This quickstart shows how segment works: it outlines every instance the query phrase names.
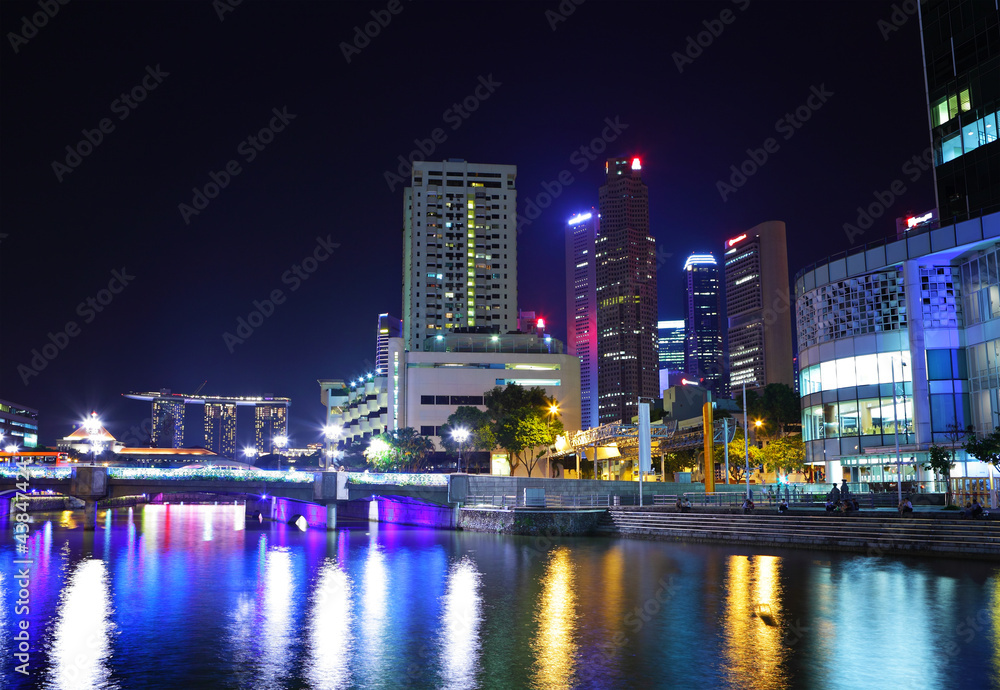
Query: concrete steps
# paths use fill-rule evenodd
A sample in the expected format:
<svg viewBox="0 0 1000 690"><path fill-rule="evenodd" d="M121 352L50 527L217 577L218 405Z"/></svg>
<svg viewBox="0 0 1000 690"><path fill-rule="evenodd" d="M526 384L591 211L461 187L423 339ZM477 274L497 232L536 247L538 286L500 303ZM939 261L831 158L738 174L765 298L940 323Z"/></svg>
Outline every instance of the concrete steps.
<svg viewBox="0 0 1000 690"><path fill-rule="evenodd" d="M845 517L822 515L807 516L743 515L650 512L611 509L597 530L600 534L643 537L683 541L766 545L865 552L873 555L900 554L954 556L1000 560L1000 522L944 520L912 518L855 516Z"/></svg>

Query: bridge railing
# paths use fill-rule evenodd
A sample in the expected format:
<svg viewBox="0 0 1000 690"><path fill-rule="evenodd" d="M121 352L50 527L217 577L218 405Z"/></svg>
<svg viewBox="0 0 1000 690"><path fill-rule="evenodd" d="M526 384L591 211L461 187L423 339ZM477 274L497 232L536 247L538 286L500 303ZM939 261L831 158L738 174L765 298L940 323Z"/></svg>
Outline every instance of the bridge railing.
<svg viewBox="0 0 1000 690"><path fill-rule="evenodd" d="M534 496L522 494L471 494L466 497L465 507L518 508L543 508L584 509L616 506L621 505L638 505L638 494L627 494L623 495L591 493L587 494L555 493L546 491L544 496Z"/></svg>

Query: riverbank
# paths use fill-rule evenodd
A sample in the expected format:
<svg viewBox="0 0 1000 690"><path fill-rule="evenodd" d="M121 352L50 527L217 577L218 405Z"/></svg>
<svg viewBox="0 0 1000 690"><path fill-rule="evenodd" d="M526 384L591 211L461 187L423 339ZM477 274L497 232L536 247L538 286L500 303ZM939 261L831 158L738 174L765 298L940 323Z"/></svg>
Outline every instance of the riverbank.
<svg viewBox="0 0 1000 690"><path fill-rule="evenodd" d="M611 509L602 520L596 533L610 536L696 543L731 544L863 553L867 555L911 555L1000 561L1000 521L944 519L882 515L855 515L844 517L826 514L777 515L773 514L734 515L723 513L683 513L633 509Z"/></svg>

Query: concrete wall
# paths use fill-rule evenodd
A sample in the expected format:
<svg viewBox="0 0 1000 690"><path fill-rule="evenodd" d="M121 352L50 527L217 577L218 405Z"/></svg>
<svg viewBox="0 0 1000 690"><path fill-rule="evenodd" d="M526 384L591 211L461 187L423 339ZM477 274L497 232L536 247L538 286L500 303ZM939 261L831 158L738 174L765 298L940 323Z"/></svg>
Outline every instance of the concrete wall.
<svg viewBox="0 0 1000 690"><path fill-rule="evenodd" d="M522 535L569 536L589 535L595 532L607 510L566 511L494 510L490 509L460 509L458 520L459 529L472 531Z"/></svg>
<svg viewBox="0 0 1000 690"><path fill-rule="evenodd" d="M616 481L507 477L484 475L452 475L449 487L449 501L454 502L465 502L467 495L514 495L523 496L524 488L538 488L545 489L547 493L570 495L638 495L640 485L638 481ZM642 486L643 496L651 498L657 494L677 495L687 492L704 492L704 484L679 483L643 482Z"/></svg>

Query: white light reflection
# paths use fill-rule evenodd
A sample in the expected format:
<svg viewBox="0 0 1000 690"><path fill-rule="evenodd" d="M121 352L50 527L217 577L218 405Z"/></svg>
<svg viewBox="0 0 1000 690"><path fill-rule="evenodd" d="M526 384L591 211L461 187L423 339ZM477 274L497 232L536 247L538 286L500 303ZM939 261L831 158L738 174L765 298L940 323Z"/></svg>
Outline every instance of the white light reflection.
<svg viewBox="0 0 1000 690"><path fill-rule="evenodd" d="M292 602L295 597L291 558L290 552L282 547L277 547L267 552L264 573L264 623L261 629L262 654L260 671L261 687L277 687L281 685L278 679L289 669L289 650L295 646L291 633L291 610Z"/></svg>
<svg viewBox="0 0 1000 690"><path fill-rule="evenodd" d="M48 646L50 665L46 686L58 688L106 688L113 687L109 681L110 671L111 642L115 627L111 619L112 611L107 569L103 560L90 559L81 562L69 578L60 598L52 641Z"/></svg>
<svg viewBox="0 0 1000 690"><path fill-rule="evenodd" d="M443 600L442 627L440 639L442 647L441 670L444 688L466 688L476 686L475 679L478 666L479 635L482 603L480 593L481 577L473 562L466 557L453 565L448 574L447 588Z"/></svg>
<svg viewBox="0 0 1000 690"><path fill-rule="evenodd" d="M313 687L325 689L347 687L350 683L349 662L352 637L351 586L350 577L331 559L327 559L321 569L313 595L312 610L308 626L309 638L308 642L310 659L308 666L308 675Z"/></svg>
<svg viewBox="0 0 1000 690"><path fill-rule="evenodd" d="M203 530L202 541L213 541L213 522L215 513L209 506L202 506L201 515L203 522Z"/></svg>
<svg viewBox="0 0 1000 690"><path fill-rule="evenodd" d="M368 551L368 555L363 568L361 593L362 609L360 621L362 636L357 657L364 664L366 676L362 684L375 684L383 677L386 645L387 601L389 575L385 555L377 544L372 543Z"/></svg>

